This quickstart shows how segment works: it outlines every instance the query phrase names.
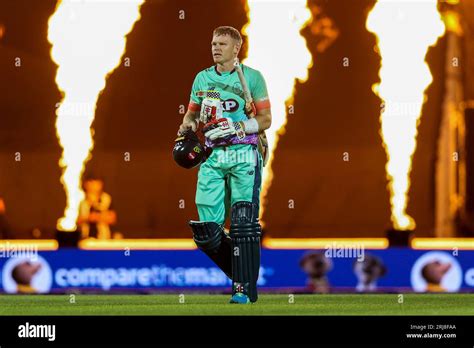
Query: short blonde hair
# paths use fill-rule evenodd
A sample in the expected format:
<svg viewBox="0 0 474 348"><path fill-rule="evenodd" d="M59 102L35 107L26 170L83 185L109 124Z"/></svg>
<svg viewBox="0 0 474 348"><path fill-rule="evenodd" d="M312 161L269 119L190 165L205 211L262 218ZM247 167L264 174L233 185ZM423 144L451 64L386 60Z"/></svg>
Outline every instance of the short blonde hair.
<svg viewBox="0 0 474 348"><path fill-rule="evenodd" d="M241 35L239 31L233 27L229 26L220 26L213 31L213 36L229 35L230 37L236 41L239 45L240 47L242 44L242 39Z"/></svg>

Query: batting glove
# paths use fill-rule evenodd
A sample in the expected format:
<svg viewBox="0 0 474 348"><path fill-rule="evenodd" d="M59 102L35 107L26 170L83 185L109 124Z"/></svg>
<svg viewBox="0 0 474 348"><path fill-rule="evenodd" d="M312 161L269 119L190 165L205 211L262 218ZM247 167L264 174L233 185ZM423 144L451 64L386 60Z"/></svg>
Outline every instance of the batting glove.
<svg viewBox="0 0 474 348"><path fill-rule="evenodd" d="M245 137L245 132L241 123L242 122L234 122L228 118L221 118L206 124L203 129L203 132L206 137L212 141L218 139L222 139L229 138L236 135L240 141Z"/></svg>

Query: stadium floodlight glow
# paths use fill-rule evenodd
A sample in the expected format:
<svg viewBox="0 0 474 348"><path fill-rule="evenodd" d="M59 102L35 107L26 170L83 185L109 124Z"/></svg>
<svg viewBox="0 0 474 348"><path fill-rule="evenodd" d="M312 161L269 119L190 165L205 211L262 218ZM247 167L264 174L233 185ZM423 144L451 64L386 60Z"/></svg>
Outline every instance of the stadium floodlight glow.
<svg viewBox="0 0 474 348"><path fill-rule="evenodd" d="M268 237L263 239L262 246L267 249L281 250L290 249L324 249L326 246L334 244L343 245L348 247L355 246L362 246L366 249L386 249L390 246L387 238L272 238ZM128 247L131 250L195 250L196 246L193 239L134 239L112 240L99 240L87 239L79 242L79 248L86 250L123 250ZM454 250L453 248L460 250L474 250L474 238L413 238L411 241L411 248L419 250ZM58 249L58 241L51 239L33 239L29 240L2 240L0 243L0 249L6 249L7 246L19 248L30 245L35 245L39 251L52 251Z"/></svg>
<svg viewBox="0 0 474 348"><path fill-rule="evenodd" d="M474 238L413 238L411 244L412 249L427 250L431 250L442 249L454 251L455 250L474 250Z"/></svg>
<svg viewBox="0 0 474 348"><path fill-rule="evenodd" d="M130 250L195 250L197 247L193 239L134 239L112 240L85 239L79 242L79 248L85 250L126 250L127 248Z"/></svg>
<svg viewBox="0 0 474 348"><path fill-rule="evenodd" d="M58 242L55 240L35 239L11 240L5 239L0 241L0 250L5 250L9 248L20 249L30 246L34 246L38 251L54 251L58 249Z"/></svg>
<svg viewBox="0 0 474 348"><path fill-rule="evenodd" d="M334 244L343 245L347 247L352 247L356 246L365 248L366 249L387 249L389 245L387 238L270 238L268 237L262 240L262 246L269 249L324 249Z"/></svg>

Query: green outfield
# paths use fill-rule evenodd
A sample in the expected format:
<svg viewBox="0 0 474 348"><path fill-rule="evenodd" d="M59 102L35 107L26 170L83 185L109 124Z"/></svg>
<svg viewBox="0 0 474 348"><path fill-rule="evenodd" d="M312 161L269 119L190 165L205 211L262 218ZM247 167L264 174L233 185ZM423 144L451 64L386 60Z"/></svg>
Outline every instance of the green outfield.
<svg viewBox="0 0 474 348"><path fill-rule="evenodd" d="M0 295L0 315L474 315L474 294L404 294L402 299L398 294L363 294L299 295L275 295L263 294L257 303L248 305L232 305L227 303L229 296L225 295L194 294L172 295L78 295Z"/></svg>

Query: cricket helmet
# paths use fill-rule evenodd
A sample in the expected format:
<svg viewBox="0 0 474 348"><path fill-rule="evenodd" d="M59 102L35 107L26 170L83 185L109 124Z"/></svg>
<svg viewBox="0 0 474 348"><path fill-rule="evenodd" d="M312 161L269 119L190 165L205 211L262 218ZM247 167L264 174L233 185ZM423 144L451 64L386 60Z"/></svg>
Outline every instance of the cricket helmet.
<svg viewBox="0 0 474 348"><path fill-rule="evenodd" d="M197 166L206 160L208 156L208 152L199 140L195 132L188 130L183 134L178 137L175 141L173 152L173 157L175 161L178 165L187 169L190 169Z"/></svg>

